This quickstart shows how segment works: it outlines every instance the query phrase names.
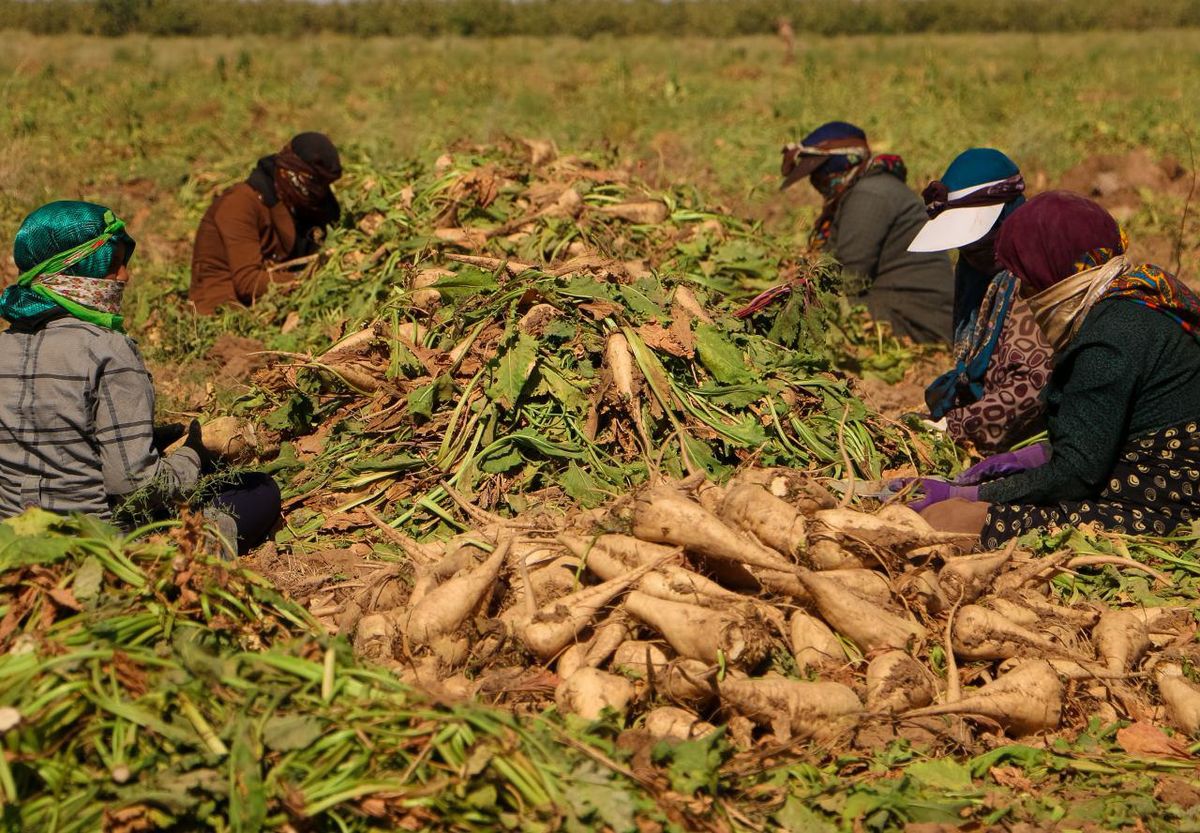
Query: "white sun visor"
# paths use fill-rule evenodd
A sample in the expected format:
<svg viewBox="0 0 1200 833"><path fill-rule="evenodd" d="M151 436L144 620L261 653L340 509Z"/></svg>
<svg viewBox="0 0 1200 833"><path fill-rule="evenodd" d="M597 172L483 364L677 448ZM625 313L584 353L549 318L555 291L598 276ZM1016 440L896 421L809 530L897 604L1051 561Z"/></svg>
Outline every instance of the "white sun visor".
<svg viewBox="0 0 1200 833"><path fill-rule="evenodd" d="M955 208L947 209L924 225L908 246L908 251L917 252L947 251L973 243L987 234L995 224L1004 209L1004 203L986 206ZM947 199L954 201L1003 180L997 180L950 192Z"/></svg>

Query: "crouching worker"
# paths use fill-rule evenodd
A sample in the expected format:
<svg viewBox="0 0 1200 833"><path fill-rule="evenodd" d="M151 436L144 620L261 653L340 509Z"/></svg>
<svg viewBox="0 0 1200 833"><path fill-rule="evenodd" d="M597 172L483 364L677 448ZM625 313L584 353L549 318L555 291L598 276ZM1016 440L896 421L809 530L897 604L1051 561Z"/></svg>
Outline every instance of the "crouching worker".
<svg viewBox="0 0 1200 833"><path fill-rule="evenodd" d="M227 304L251 305L273 283L288 282L296 277L285 264L319 251L326 229L340 218L340 207L330 187L342 174L338 150L324 134L309 132L297 135L278 153L262 158L246 181L236 184L218 196L202 218L195 240L189 298L199 313L208 315Z"/></svg>
<svg viewBox="0 0 1200 833"><path fill-rule="evenodd" d="M136 246L121 221L102 205L64 200L43 206L26 218L15 237L14 259L22 275L0 295L0 314L10 325L0 337L0 517L11 517L32 506L58 513L88 513L110 521L116 506L134 494L145 497L148 506L165 513L193 490L208 461L197 423L192 424L183 448L162 457L155 444L153 383L135 344L122 330L121 301L128 279L128 264ZM248 473L217 491L203 511L229 543L243 553L263 542L280 516L280 492L269 476Z"/></svg>
<svg viewBox="0 0 1200 833"><path fill-rule="evenodd" d="M941 179L930 184L924 192L929 220L908 247L910 251L943 251L958 248L954 293L955 367L937 379L926 391L925 399L934 420L945 419L949 436L986 454L1003 451L1041 429L1041 393L1049 378L1052 351L1026 302L1019 296L1019 279L996 263L995 243L1004 220L1024 204L1024 181L1017 166L1002 152L989 148L973 148L957 156Z"/></svg>
<svg viewBox="0 0 1200 833"><path fill-rule="evenodd" d="M790 144L783 149L783 189L806 176L825 201L809 238L810 250L830 252L841 265L843 290L851 301L866 305L873 319L890 322L894 334L919 342L945 342L951 339L953 298L952 273L949 257L943 252L912 252L907 248L927 219L922 203L905 185L906 169L899 155L872 155L864 131L846 122L830 122L813 131L799 144Z"/></svg>
<svg viewBox="0 0 1200 833"><path fill-rule="evenodd" d="M926 497L914 506L936 527L963 532L981 532L982 544L990 549L1031 529L1092 522L1117 532L1163 535L1200 515L1200 300L1173 276L1152 264L1133 265L1125 258L1126 240L1116 221L1098 204L1069 192L1051 191L1035 197L1008 218L999 232L996 250L999 263L1019 278L1022 292L1055 353L1054 368L1044 395L1049 445L1036 454L1007 453L983 461L974 471L996 478L972 487L925 479L918 482Z"/></svg>

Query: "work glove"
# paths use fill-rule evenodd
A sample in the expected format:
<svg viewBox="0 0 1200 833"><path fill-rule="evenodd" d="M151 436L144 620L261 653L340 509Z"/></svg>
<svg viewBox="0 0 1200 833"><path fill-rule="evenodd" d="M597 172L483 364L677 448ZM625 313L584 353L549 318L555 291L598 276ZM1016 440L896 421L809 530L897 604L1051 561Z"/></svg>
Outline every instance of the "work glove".
<svg viewBox="0 0 1200 833"><path fill-rule="evenodd" d="M214 458L203 444L201 427L199 422L193 418L187 429L187 437L183 444L183 448L188 448L194 451L199 459L201 475L205 475L213 473L216 468Z"/></svg>
<svg viewBox="0 0 1200 833"><path fill-rule="evenodd" d="M954 483L958 485L976 485L982 482L1018 473L1044 465L1048 462L1050 455L1050 443L1043 442L1020 449L991 456L968 468L955 478Z"/></svg>
<svg viewBox="0 0 1200 833"><path fill-rule="evenodd" d="M971 485L965 486L931 478L908 478L890 482L889 487L896 491L915 485L924 497L907 505L915 511L920 512L932 505L954 498L970 501L979 501L979 486Z"/></svg>
<svg viewBox="0 0 1200 833"><path fill-rule="evenodd" d="M153 437L152 442L155 449L161 454L185 434L185 427L179 423L167 423L169 424L155 425L153 428Z"/></svg>

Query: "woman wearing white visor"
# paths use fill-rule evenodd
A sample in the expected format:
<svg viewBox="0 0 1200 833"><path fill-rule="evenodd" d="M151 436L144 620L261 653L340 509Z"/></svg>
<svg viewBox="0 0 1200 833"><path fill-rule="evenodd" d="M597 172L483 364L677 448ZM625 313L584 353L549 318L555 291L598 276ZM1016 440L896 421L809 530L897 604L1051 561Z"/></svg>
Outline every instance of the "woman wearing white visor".
<svg viewBox="0 0 1200 833"><path fill-rule="evenodd" d="M1019 296L1017 279L997 265L993 248L1002 222L1024 202L1024 181L1017 166L1002 152L988 148L972 148L957 156L941 179L930 184L923 193L930 218L908 247L911 252L959 250L955 276L954 327L955 367L937 379L926 391L926 401L934 420L946 419L948 431L957 442L972 445L984 455L1002 451L1039 429L1043 410L1039 395L1049 379L1052 350L1025 302Z"/></svg>

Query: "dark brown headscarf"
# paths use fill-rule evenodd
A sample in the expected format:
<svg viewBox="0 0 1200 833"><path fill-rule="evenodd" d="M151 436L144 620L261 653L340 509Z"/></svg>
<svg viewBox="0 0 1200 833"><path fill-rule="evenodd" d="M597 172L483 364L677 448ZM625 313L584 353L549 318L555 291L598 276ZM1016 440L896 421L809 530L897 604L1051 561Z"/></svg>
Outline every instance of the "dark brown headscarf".
<svg viewBox="0 0 1200 833"><path fill-rule="evenodd" d="M330 185L341 177L342 171L337 150L328 137L321 133L307 132L296 135L275 157L274 184L279 197L291 208L316 212L329 198L331 193Z"/></svg>
<svg viewBox="0 0 1200 833"><path fill-rule="evenodd" d="M1008 217L1000 229L996 243L996 256L999 263L1017 276L1035 292L1040 292L1086 269L1099 265L1114 256L1124 252L1121 230L1114 218L1100 205L1079 195L1065 191L1050 191L1035 196Z"/></svg>

